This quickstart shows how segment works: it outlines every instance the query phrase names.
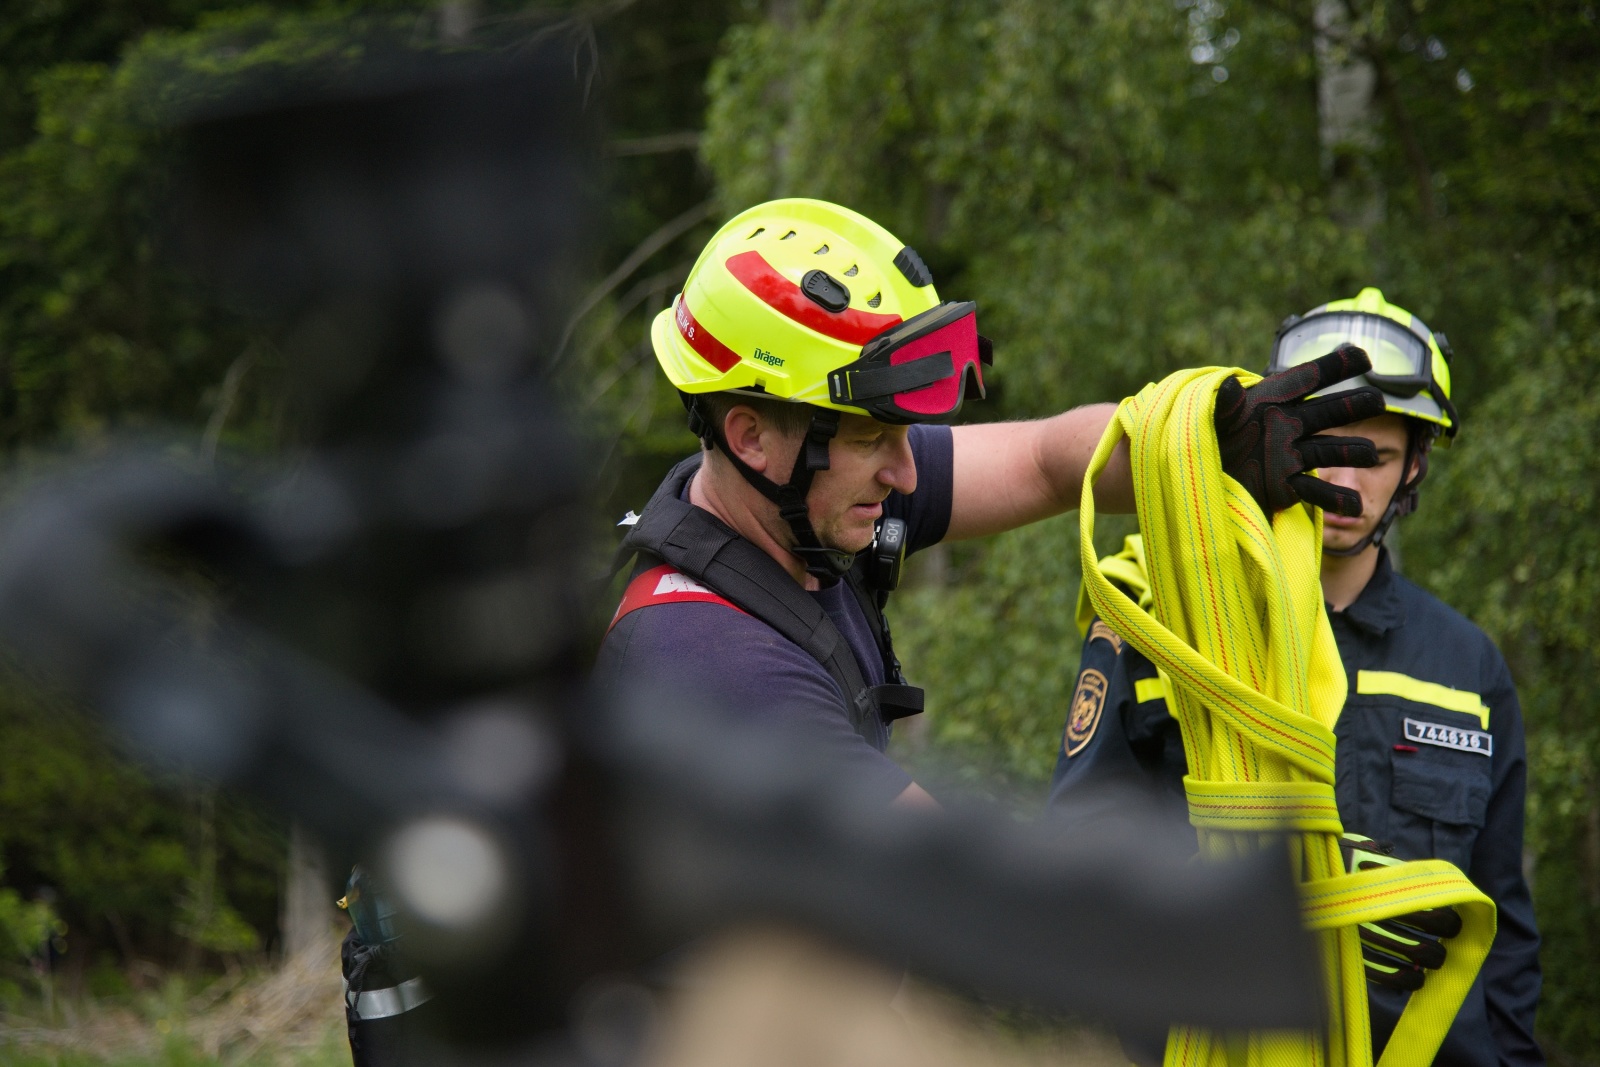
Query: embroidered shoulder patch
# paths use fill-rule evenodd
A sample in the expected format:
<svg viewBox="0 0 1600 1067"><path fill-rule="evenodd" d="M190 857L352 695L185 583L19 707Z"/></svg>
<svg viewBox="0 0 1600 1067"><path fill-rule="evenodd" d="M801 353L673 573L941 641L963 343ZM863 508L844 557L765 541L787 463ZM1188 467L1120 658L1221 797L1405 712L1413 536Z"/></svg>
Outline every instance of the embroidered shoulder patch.
<svg viewBox="0 0 1600 1067"><path fill-rule="evenodd" d="M1080 674L1078 686L1074 694L1063 745L1065 755L1070 758L1085 747L1092 738L1098 726L1108 687L1106 676L1097 669L1089 668Z"/></svg>
<svg viewBox="0 0 1600 1067"><path fill-rule="evenodd" d="M1101 620L1095 619L1090 628L1088 635L1089 642L1100 638L1112 644L1115 652L1119 655L1124 641Z"/></svg>
<svg viewBox="0 0 1600 1067"><path fill-rule="evenodd" d="M1492 735L1486 732L1453 727L1406 718L1404 722L1404 735L1407 741L1433 745L1492 757Z"/></svg>

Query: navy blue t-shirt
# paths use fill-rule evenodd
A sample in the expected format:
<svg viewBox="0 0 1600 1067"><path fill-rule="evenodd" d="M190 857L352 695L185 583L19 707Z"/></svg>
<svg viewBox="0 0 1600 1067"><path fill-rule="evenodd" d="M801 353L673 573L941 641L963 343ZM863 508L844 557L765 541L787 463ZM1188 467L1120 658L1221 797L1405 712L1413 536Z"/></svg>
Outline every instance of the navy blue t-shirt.
<svg viewBox="0 0 1600 1067"><path fill-rule="evenodd" d="M653 604L630 612L619 621L602 643L595 674L599 683L635 692L680 694L711 705L740 718L802 731L869 795L892 801L912 782L911 776L885 755L890 728L874 714L863 737L851 725L845 696L819 661L766 624L745 613L718 603ZM884 503L885 515L907 521L908 551L914 552L940 542L948 530L952 504L953 446L949 427L934 425L912 425L908 438L919 478L913 494L891 493ZM812 592L849 645L869 686L885 683L885 670L865 612L842 580Z"/></svg>

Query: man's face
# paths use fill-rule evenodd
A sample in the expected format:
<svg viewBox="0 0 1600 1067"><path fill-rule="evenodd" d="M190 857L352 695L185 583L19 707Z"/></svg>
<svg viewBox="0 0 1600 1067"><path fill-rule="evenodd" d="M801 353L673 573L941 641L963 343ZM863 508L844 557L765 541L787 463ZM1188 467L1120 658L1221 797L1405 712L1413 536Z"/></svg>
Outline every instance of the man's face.
<svg viewBox="0 0 1600 1067"><path fill-rule="evenodd" d="M1336 467L1319 469L1318 475L1326 482L1358 491L1362 499L1362 514L1356 518L1348 518L1329 511L1324 512L1324 549L1345 550L1353 547L1374 530L1402 480L1408 436L1404 418L1387 413L1381 416L1325 431L1328 435L1362 437L1370 439L1376 447L1379 463L1371 468Z"/></svg>
<svg viewBox="0 0 1600 1067"><path fill-rule="evenodd" d="M862 415L842 414L838 434L830 444L830 469L817 472L807 499L811 522L822 544L856 553L872 543L876 521L882 516L882 503L892 489L908 494L916 488L917 476L908 438L909 427L884 424Z"/></svg>

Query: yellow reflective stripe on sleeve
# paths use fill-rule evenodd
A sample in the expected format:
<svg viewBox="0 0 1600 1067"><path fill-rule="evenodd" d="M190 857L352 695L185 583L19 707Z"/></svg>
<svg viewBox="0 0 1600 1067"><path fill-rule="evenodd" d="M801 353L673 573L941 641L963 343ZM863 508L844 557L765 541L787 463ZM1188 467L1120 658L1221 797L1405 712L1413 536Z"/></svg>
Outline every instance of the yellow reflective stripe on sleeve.
<svg viewBox="0 0 1600 1067"><path fill-rule="evenodd" d="M1167 700L1170 714L1170 687L1165 678L1157 677L1137 679L1135 683L1135 693L1137 702L1142 703L1159 698Z"/></svg>
<svg viewBox="0 0 1600 1067"><path fill-rule="evenodd" d="M1479 694L1413 678L1397 672L1359 670L1357 674L1357 693L1363 695L1388 695L1425 703L1453 711L1478 716L1485 731L1489 726L1490 709L1483 704Z"/></svg>

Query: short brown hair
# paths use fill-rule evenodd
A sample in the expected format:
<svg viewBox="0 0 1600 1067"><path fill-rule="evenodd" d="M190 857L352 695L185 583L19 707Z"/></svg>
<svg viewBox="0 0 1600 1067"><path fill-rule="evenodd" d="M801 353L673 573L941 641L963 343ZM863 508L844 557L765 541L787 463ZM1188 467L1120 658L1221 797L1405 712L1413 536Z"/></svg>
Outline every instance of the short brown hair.
<svg viewBox="0 0 1600 1067"><path fill-rule="evenodd" d="M711 426L720 431L729 413L734 407L743 405L752 408L786 437L798 437L806 434L815 409L812 405L735 392L715 392L697 395L696 401L703 416Z"/></svg>

